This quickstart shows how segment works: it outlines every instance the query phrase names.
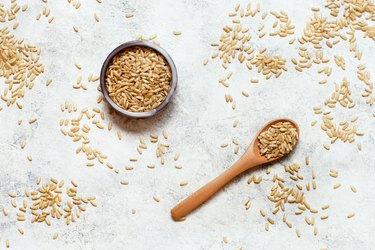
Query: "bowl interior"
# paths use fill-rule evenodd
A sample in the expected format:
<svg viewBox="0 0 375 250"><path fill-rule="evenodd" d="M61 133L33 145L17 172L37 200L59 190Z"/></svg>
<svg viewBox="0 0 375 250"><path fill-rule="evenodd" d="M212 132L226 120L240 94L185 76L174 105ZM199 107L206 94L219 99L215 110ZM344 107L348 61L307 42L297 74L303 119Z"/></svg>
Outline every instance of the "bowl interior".
<svg viewBox="0 0 375 250"><path fill-rule="evenodd" d="M100 79L100 83L102 92L106 100L115 110L124 115L129 117L138 118L142 118L149 117L154 115L166 107L170 101L176 89L177 85L177 72L176 67L172 59L168 53L163 49L155 44L148 42L135 40L137 41L132 41L122 44L113 50L108 56L104 62L101 70ZM117 105L111 98L107 90L105 82L106 78L106 73L107 69L112 62L113 58L119 53L125 49L130 48L135 46L144 47L150 48L154 50L164 57L170 68L172 77L171 82L171 87L167 95L160 105L153 109L148 111L140 112L132 112L125 109Z"/></svg>

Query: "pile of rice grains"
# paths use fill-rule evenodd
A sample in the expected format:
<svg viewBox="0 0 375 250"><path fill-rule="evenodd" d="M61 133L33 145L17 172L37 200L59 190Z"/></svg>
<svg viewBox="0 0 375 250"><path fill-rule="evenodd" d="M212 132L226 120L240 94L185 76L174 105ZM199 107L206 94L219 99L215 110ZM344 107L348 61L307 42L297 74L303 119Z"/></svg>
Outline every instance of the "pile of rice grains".
<svg viewBox="0 0 375 250"><path fill-rule="evenodd" d="M347 43L349 51L358 62L357 71L357 78L364 83L362 95L367 105L372 105L375 101L370 73L365 64L361 63L362 53L357 43L356 35L361 32L365 38L375 40L375 28L373 24L375 13L375 4L368 0L327 0L325 7L329 10L331 17L326 17L318 7L312 7L312 18L307 22L301 36L295 35L295 26L285 11L262 11L259 3L253 7L250 3L245 6L237 4L233 11L229 12L230 23L224 26L218 41L210 43L214 50L210 58L205 58L202 64L206 65L211 60L219 60L223 68L227 71L226 75L218 80L220 84L227 88L231 87L229 82L234 73L229 68L232 63L245 64L246 68L251 71L255 68L254 74L262 75L265 80L275 77L280 77L283 73L288 71L288 60L294 65L294 73L304 72L316 65L318 74L324 76L318 83L323 84L328 83L333 70L338 71L341 75L345 74L346 66L345 59L342 55L336 54L332 56L326 50L334 50L339 43ZM314 107L314 114L321 114L321 127L330 139L329 143L322 146L329 151L331 145L338 139L344 142L354 142L356 137L364 134L357 130L355 123L357 117L353 116L350 123L345 120L337 121L333 114L337 102L345 109L352 109L356 103L352 98L349 80L345 76L341 83L337 83L335 92L324 103L324 107ZM276 38L280 42L286 41L294 51L294 43L298 42L298 56L289 59L282 55L267 52L270 48L257 48L253 45L261 42L266 36ZM225 101L231 104L232 109L236 109L237 104L231 93L225 93ZM250 83L260 83L259 77L251 77ZM256 23L260 23L257 32L251 29ZM241 94L247 98L249 94L245 89ZM363 145L358 142L357 146L360 151ZM319 121L314 121L310 124L314 126ZM331 64L331 60L337 67ZM273 23L271 28L269 22Z"/></svg>
<svg viewBox="0 0 375 250"><path fill-rule="evenodd" d="M144 47L136 46L124 50L114 57L106 72L106 88L110 97L116 104L122 108L132 112L142 112L152 110L161 104L169 93L172 78L169 66L164 57L153 49Z"/></svg>
<svg viewBox="0 0 375 250"><path fill-rule="evenodd" d="M309 195L319 189L317 184L318 180L315 171L310 162L309 157L306 157L304 167L297 163L287 163L283 164L284 168L284 173L278 173L266 178L271 180L273 184L269 188L267 195L268 203L260 205L259 214L264 220L264 231L270 231L272 225L277 224L284 223L286 227L294 231L297 237L302 237L301 231L308 231L306 230L300 230L304 223L310 228L312 235L317 236L319 233L318 226L329 221L330 214L335 217L342 216L350 219L354 217L355 213L348 206L346 215L338 215L334 212L330 212L330 204L326 202L317 203L309 201ZM253 174L248 178L247 183L257 185L261 183L263 178ZM326 174L336 180L339 176L338 169L332 169ZM252 204L250 198L247 198L244 204L246 209L250 209ZM357 189L353 184L347 187L348 192L356 193ZM339 189L342 185L338 182L331 187L334 189ZM272 173L268 167L266 173L268 177ZM268 186L269 183L265 183L264 186ZM328 248L321 248L322 250Z"/></svg>
<svg viewBox="0 0 375 250"><path fill-rule="evenodd" d="M14 105L20 109L25 108L22 100L38 81L40 77L45 71L45 67L40 60L41 51L40 47L12 34L11 27L14 31L19 27L20 23L17 18L21 13L26 12L29 8L28 4L20 5L17 0L10 0L9 3L0 3L0 23L4 24L0 29L0 68L1 88L0 99L9 107ZM84 197L77 194L77 182L71 181L72 186L64 185L64 181L57 181L54 177L42 185L40 176L37 181L38 187L34 190L25 190L24 196L19 192L9 192L8 195L11 199L10 203L14 209L18 209L15 213L18 223L29 221L32 223L46 223L49 227L53 220L64 219L67 225L77 221L86 210L86 204L96 207L96 200L95 196ZM46 18L48 24L52 23L54 19L51 13L51 9L46 5L37 13L36 20L39 21L42 17ZM2 214L12 220L13 214L5 204L0 204ZM91 154L87 153L90 149L82 149L90 156L94 155L101 160L105 156L94 151ZM98 81L99 77L92 74L91 73L88 78L89 83ZM80 2L68 0L68 3L77 9L81 6ZM37 117L31 116L28 122L30 125L37 122ZM24 139L20 144L20 149L25 149L27 143ZM17 229L21 235L26 233L22 226ZM10 240L5 240L5 245L8 249L11 245ZM47 79L45 85L48 86L52 83L52 79ZM58 234L56 231L52 236L53 240L58 238ZM28 161L32 161L32 155L28 153L27 157ZM85 86L83 83L78 86L84 90ZM19 119L17 124L21 125L23 120ZM0 103L0 112L4 107ZM48 0L41 0L46 4ZM95 13L95 19L99 18ZM101 0L96 1L101 4ZM77 68L81 66L76 64ZM23 197L23 200L17 199Z"/></svg>
<svg viewBox="0 0 375 250"><path fill-rule="evenodd" d="M290 153L294 148L297 143L298 139L298 132L296 127L292 123L288 122L279 122L275 124L270 126L267 130L261 133L258 137L258 146L260 150L260 154L269 160L270 159L277 159L282 157Z"/></svg>
<svg viewBox="0 0 375 250"><path fill-rule="evenodd" d="M16 38L9 30L7 26L0 29L0 43L1 47L0 54L0 75L4 80L3 92L1 95L1 100L5 102L7 106L16 104L19 109L24 108L21 100L25 95L26 91L32 89L36 78L44 72L44 65L39 61L40 49L36 45L24 43L24 39ZM0 111L4 108L0 105Z"/></svg>
<svg viewBox="0 0 375 250"><path fill-rule="evenodd" d="M264 227L265 231L269 231L271 226L280 222L284 223L287 228L294 230L297 237L300 238L302 234L300 229L301 225L300 221L304 221L311 228L311 232L314 236L318 236L318 225L329 219L330 203L315 204L317 202L311 203L308 198L309 193L313 192L318 189L317 182L317 177L314 168L310 166L310 162L309 157L305 157L305 170L298 163L284 164L284 173L273 174L272 178L269 178L273 183L268 192L267 197L269 203L265 205L269 208L268 209L260 208L259 213L264 220ZM278 122L267 129L258 136L258 145L261 155L269 159L276 159L284 156L290 152L296 145L298 138L298 133L295 127L289 122ZM264 178L260 175L252 174L247 181L247 185L253 183L258 186ZM339 177L339 173L337 169L330 169L328 175L335 179ZM246 210L250 209L252 204L251 199L247 198L244 203ZM347 219L352 219L355 215L354 211L348 210L346 216ZM356 193L357 189L354 185L350 185L347 190ZM333 189L337 189L341 187L341 183L337 182L333 185ZM226 244L229 242L228 237L224 236L222 241ZM271 174L271 169L269 166L266 171L267 176ZM305 176L308 171L310 176ZM322 250L328 248L321 248Z"/></svg>
<svg viewBox="0 0 375 250"><path fill-rule="evenodd" d="M362 53L357 43L356 35L361 32L364 38L375 40L375 27L373 23L375 15L375 5L372 1L342 0L327 0L325 6L330 12L331 17L326 17L318 7L312 7L312 17L306 24L301 36L295 35L295 27L285 11L261 11L260 4L252 7L250 3L245 6L238 4L228 15L231 20L230 24L225 25L218 41L210 43L214 50L211 57L203 60L203 65L207 65L210 60L219 60L222 66L227 72L225 76L219 79L219 83L226 88L230 87L229 81L233 74L229 68L231 63L245 64L246 68L251 71L255 69L266 80L279 77L288 70L287 66L289 61L294 65L294 73L308 71L314 64L318 67L316 72L324 77L318 83L324 85L328 82L333 70L340 71L341 76L346 73L346 58L338 54L332 56L323 50L333 50L338 43L347 43L349 50L358 61L357 72L357 78L364 83L362 95L366 104L371 106L375 101L370 73L362 62ZM295 215L307 214L304 219L307 224L311 226L314 235L318 235L318 230L315 224L315 217L319 212L319 208L313 206L307 201L305 193L317 189L315 171L311 170L311 181L306 181L300 172L300 164L295 163L291 164L284 164L284 168L292 183L286 180L286 176L274 175L272 179L274 183L267 197L274 206L270 216L261 208L260 215L265 218L265 230L269 230L270 225L275 224L275 216L279 211L283 213L282 220L289 228L293 227L285 210L287 204L296 207ZM351 95L348 77L343 76L341 83L336 83L335 91L324 102L324 107L316 106L312 108L316 115L322 115L321 128L331 140L322 146L327 150L338 139L344 142L353 143L357 136L364 136L363 132L358 130L355 124L359 116L353 115L350 119L336 122L332 112L338 104L345 109L352 109L356 104ZM288 44L292 46L295 42L299 42L298 51L298 57L287 58L283 55L267 53L268 48L256 48L252 46L268 36L277 38L281 43L285 37ZM265 156L270 159L278 155L279 146L267 147L271 141L265 139L265 134L260 136L258 145ZM320 220L326 220L329 215L325 212L329 208L329 204L320 204ZM230 93L225 93L225 101L231 104L232 109L236 109L236 102ZM261 184L262 176L251 175L247 183ZM267 18L273 18L272 29L266 32L265 28L269 22ZM249 27L255 22L261 22L256 33ZM244 203L247 210L251 207L251 202L248 197ZM259 83L259 78L253 76L249 83ZM330 177L337 177L337 170L330 170ZM354 217L354 212L348 210L347 219ZM295 228L296 236L301 237L300 229ZM242 96L249 97L248 91L242 91ZM358 192L352 184L349 188L354 192ZM358 150L362 150L362 143L357 143ZM338 189L342 184L336 183L333 188ZM236 127L239 122L237 118L232 125ZM270 167L266 169L267 175L271 173ZM229 144L223 143L220 147L225 148ZM309 158L306 156L306 165L309 165ZM311 126L315 125L319 121L312 121ZM335 63L337 68L330 64L331 60ZM375 117L375 113L371 116ZM277 140L273 141L281 143Z"/></svg>
<svg viewBox="0 0 375 250"><path fill-rule="evenodd" d="M78 193L78 184L72 180L70 185L66 184L63 180L59 181L54 178L47 180L43 185L41 177L38 177L36 181L37 186L35 189L16 192L10 191L8 195L12 206L16 212L11 214L8 208L4 206L2 208L2 213L8 217L15 215L19 223L28 221L32 223L44 223L49 226L55 221L60 220L64 220L66 225L76 222L86 210L88 205L96 207L97 205L95 196L83 196ZM17 230L22 236L26 233L23 227L18 227ZM58 232L54 232L52 236L54 240L58 238ZM6 247L9 248L10 244L9 240L6 240Z"/></svg>

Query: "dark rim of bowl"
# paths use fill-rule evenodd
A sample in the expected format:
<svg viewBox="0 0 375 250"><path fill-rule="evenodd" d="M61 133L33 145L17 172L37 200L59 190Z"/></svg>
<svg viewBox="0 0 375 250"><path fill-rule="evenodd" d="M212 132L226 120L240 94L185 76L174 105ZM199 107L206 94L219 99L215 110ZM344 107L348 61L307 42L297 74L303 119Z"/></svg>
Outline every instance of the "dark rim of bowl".
<svg viewBox="0 0 375 250"><path fill-rule="evenodd" d="M157 45L146 41L134 40L121 44L110 53L104 62L101 69L100 78L100 84L103 95L106 100L115 110L124 115L129 117L136 118L143 118L150 117L154 115L164 109L169 103L171 99L175 92L177 85L177 70L173 60L170 56L164 49ZM147 47L153 49L162 55L169 65L171 72L172 76L171 83L171 87L168 94L160 105L153 109L148 111L142 112L133 112L126 110L115 103L110 97L105 84L106 74L107 69L112 60L116 55L122 51L127 48L133 47L136 46Z"/></svg>

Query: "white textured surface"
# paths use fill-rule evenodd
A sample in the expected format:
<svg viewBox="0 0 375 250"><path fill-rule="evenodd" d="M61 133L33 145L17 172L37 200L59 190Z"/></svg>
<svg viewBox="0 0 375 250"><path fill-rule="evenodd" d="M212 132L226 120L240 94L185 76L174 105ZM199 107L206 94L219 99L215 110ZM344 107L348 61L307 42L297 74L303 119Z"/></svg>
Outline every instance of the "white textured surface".
<svg viewBox="0 0 375 250"><path fill-rule="evenodd" d="M304 249L308 250L326 247L331 250L374 249L375 220L373 216L375 202L374 161L374 108L366 105L360 94L364 87L355 77L355 68L358 63L348 51L346 45L340 45L328 55L341 54L346 57L348 70L344 72L335 67L328 84L322 86L316 83L322 78L316 72L316 66L298 75L288 60L289 70L278 79L264 80L260 77L260 84L249 84L249 79L257 73L249 71L242 65L233 65L234 72L229 90L217 84L217 80L226 74L217 61L211 61L205 68L201 62L211 54L210 43L219 37L223 25L230 21L226 15L235 6L235 1L105 1L100 5L93 0L84 2L78 12L64 1L50 1L51 14L56 18L49 26L46 19L36 22L35 15L43 6L42 1L28 1L31 9L19 15L20 27L13 33L42 48L42 61L46 66L46 73L37 79L35 88L26 94L22 112L15 107L7 108L0 112L0 134L0 209L5 204L11 212L9 219L0 214L0 249L4 249L5 239L9 239L13 249L235 249ZM172 104L159 116L145 120L133 121L109 114L107 105L98 105L106 110L108 119L113 120L115 128L112 132L94 130L90 138L95 146L103 150L120 170L118 175L104 167L87 168L84 156L74 154L77 145L59 132L58 120L64 116L60 111L60 104L67 100L77 103L79 108L96 106L96 84L89 84L89 91L73 90L72 84L80 74L86 79L89 73L98 73L105 57L114 47L141 34L148 36L154 33L175 61L179 76L178 89ZM307 194L311 202L316 208L326 201L331 204L329 220L321 221L315 216L319 234L315 237L302 218L291 216L290 221L303 232L300 239L282 223L279 215L276 223L267 233L264 229L264 220L259 214L259 208L272 209L266 197L272 182L272 175L266 176L264 168L253 172L264 176L261 185L247 185L246 180L251 172L242 175L206 204L188 217L185 222L177 223L170 219L169 210L180 200L221 172L237 159L230 148L222 149L218 146L236 136L240 141L242 154L258 129L268 120L277 117L289 117L300 123L301 139L297 149L285 162L303 162L306 155L310 156L311 167L301 167L306 176L310 176L312 167L316 168L318 189ZM52 229L44 225L16 222L15 210L10 206L7 191L21 191L33 187L37 176L77 180L81 193L97 195L98 208L89 207L81 220L69 226L53 221ZM311 128L309 123L320 118L312 113L313 106L322 104L334 89L334 81L340 81L344 75L348 77L357 106L350 111L339 107L333 112L341 119L359 115L358 128L366 133L358 140L363 142L363 151L359 152L355 145L338 142L327 153L321 145L329 140L318 126ZM134 171L125 171L123 167L131 155L136 155L137 138L164 129L169 130L171 147L166 165L148 169L146 163L156 161L153 147L143 154ZM261 5L262 10L286 10L297 29L301 31L311 14L312 1L267 1ZM256 48L266 47L288 58L296 54L297 45L289 46L286 38L280 42L274 38L268 38L254 44ZM367 39L359 39L359 46L363 51L363 62L374 72L374 41ZM234 111L224 101L224 93L231 93L236 99L238 108ZM173 154L177 149L181 154L182 171L174 168ZM335 180L327 176L330 168L339 169L339 178ZM274 164L271 172L283 174L282 165ZM123 11L134 11L135 18L124 19ZM244 202L248 196L252 201L252 208L245 211ZM30 125L26 122L33 114L38 117L37 123ZM124 132L123 142L117 139L116 128ZM353 194L349 188L350 183L358 187L358 194ZM28 140L26 148L22 151L18 145L24 139ZM356 216L350 220L345 217L349 211L356 211ZM118 183L126 177L131 183L123 187ZM26 229L22 237L16 229L19 224ZM234 118L240 119L238 128L231 128ZM250 98L241 97L242 89L250 92ZM49 77L55 82L47 88L44 83ZM77 61L84 67L80 72L73 66ZM52 235L55 230L59 232L58 240L52 241ZM343 185L337 190L331 189L336 181ZM179 183L185 180L190 182L188 186L180 188ZM171 33L179 29L183 34L177 38ZM249 23L250 27L255 33L259 24ZM153 202L153 194L161 198L160 203ZM72 25L79 26L79 33L73 33ZM314 1L316 6L323 8L323 1ZM100 17L100 23L94 21L95 11ZM30 153L34 161L28 162L25 156ZM222 242L223 235L229 238L228 245ZM16 125L19 118L25 120L21 126ZM137 210L135 215L130 214L133 207Z"/></svg>

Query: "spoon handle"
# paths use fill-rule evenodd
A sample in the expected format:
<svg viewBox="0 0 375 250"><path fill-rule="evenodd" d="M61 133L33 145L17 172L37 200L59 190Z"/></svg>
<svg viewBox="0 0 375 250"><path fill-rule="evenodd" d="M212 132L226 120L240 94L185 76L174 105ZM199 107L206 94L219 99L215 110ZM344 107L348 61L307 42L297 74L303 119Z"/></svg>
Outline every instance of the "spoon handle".
<svg viewBox="0 0 375 250"><path fill-rule="evenodd" d="M232 166L224 172L196 191L177 205L171 210L171 215L173 219L177 221L184 217L203 203L207 200L234 178L246 170L259 164L254 158L247 155L245 155Z"/></svg>

